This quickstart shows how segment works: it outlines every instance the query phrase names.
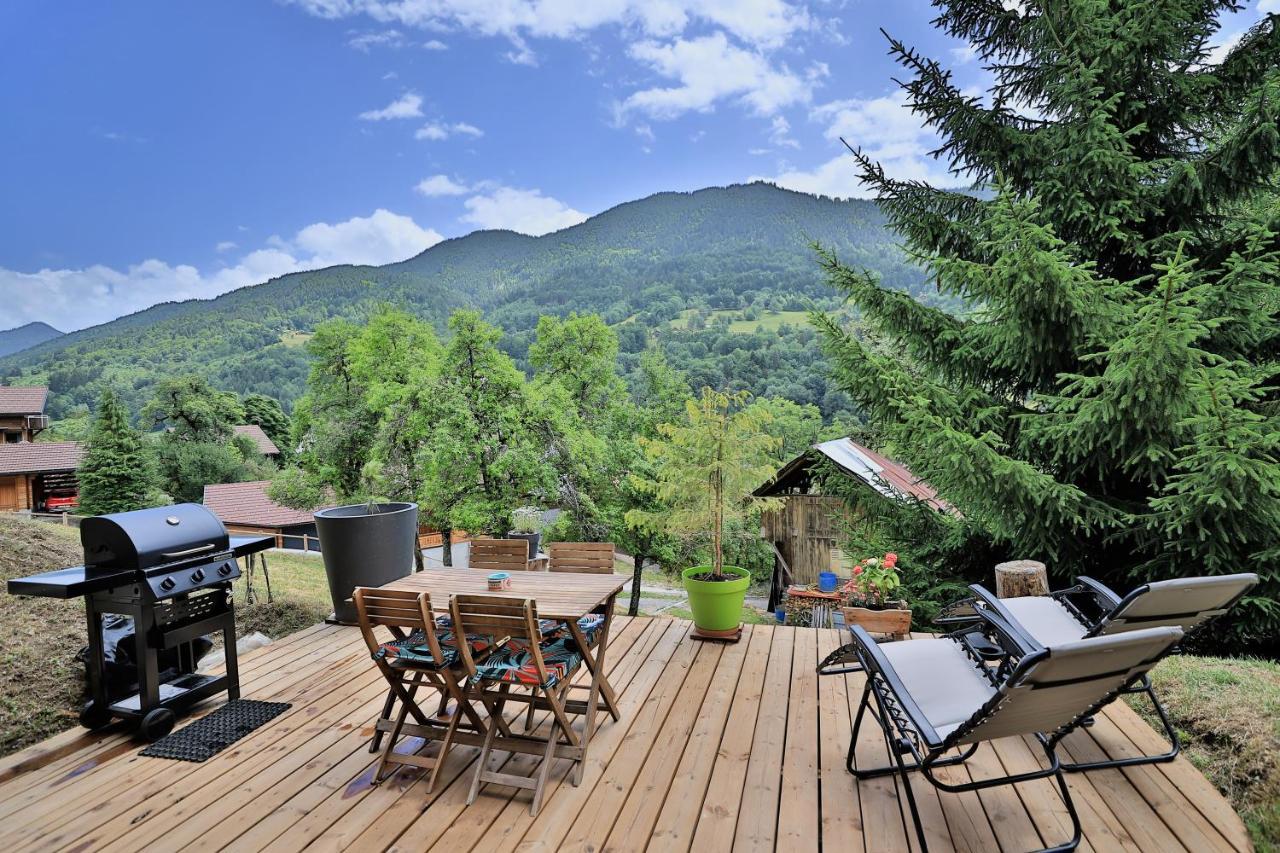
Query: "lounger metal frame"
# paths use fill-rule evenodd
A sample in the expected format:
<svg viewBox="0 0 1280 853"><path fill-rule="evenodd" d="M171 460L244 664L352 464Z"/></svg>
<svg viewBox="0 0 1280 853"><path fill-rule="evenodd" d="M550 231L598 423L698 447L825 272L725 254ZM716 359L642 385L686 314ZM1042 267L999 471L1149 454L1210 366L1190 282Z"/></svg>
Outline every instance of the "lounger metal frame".
<svg viewBox="0 0 1280 853"><path fill-rule="evenodd" d="M1123 597L1104 584L1087 576L1078 576L1074 586L1049 593L1049 597L1061 604L1080 624L1085 632L1082 638L1101 636L1117 615L1150 591L1150 584L1142 584ZM1155 692L1149 675L1145 674L1122 690L1117 695L1145 695L1161 724L1169 749L1157 754L1084 762L1063 762L1064 771L1073 772L1134 766L1172 761L1180 753L1181 743L1177 731ZM1024 629L1002 603L1000 598L980 584L970 584L971 597L955 602L944 609L936 621L940 625L968 624L973 631L973 615L983 608L996 612L1012 632L1011 639L1020 645L1024 654L1044 647ZM1217 611L1198 611L1182 614L1163 614L1158 617L1150 617L1145 621L1166 621L1184 616L1209 615L1197 625L1185 631L1183 642L1172 652L1179 653L1183 645L1217 617L1230 610L1253 587L1247 587ZM1093 603L1097 615L1089 616L1076 603L1082 596ZM1085 728L1093 725L1091 717L1081 722ZM1126 618L1125 622L1140 623L1142 619Z"/></svg>
<svg viewBox="0 0 1280 853"><path fill-rule="evenodd" d="M934 769L963 763L975 754L981 742L961 746L960 741L980 726L1008 697L998 691L970 719L940 739L873 638L858 626L851 628L854 642L834 651L817 667L820 674L829 675L861 670L866 673L866 681L852 731L846 762L847 769L860 781L896 774L905 794L909 812L922 850L929 848L909 774L918 770L936 789L949 793L964 793L1053 777L1071 822L1073 836L1067 841L1038 852L1047 853L1076 850L1082 837L1081 823L1055 749L1059 741L1115 698L1121 690L1111 692L1054 732L1032 734L1044 750L1049 766L1038 770L961 783L945 782L934 775ZM995 613L979 610L977 631L972 624L938 639L958 643L978 671L996 688L1016 684L1052 653L1043 647L1028 651L1019 638L1016 629ZM856 747L864 716L869 715L880 727L892 764L868 769L855 766ZM978 634L992 641L1002 651L998 657L993 656L989 646L977 644ZM1031 688L1059 686L1071 682L1032 683Z"/></svg>

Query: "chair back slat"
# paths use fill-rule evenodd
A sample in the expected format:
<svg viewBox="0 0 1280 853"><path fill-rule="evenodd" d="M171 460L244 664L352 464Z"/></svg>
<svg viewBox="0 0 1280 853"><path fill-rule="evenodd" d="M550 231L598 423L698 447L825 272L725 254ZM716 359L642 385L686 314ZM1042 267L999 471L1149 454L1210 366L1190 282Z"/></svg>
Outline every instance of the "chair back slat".
<svg viewBox="0 0 1280 853"><path fill-rule="evenodd" d="M547 545L550 572L592 573L597 574L612 574L614 570L615 546L607 542L552 542Z"/></svg>
<svg viewBox="0 0 1280 853"><path fill-rule="evenodd" d="M1097 705L1144 674L1172 649L1184 634L1179 628L1152 628L1113 636L1092 638L1061 644L1026 656L992 699L956 730L954 743L967 744L1009 736L1059 731L1091 713Z"/></svg>
<svg viewBox="0 0 1280 853"><path fill-rule="evenodd" d="M1128 595L1094 629L1093 634L1107 636L1150 627L1179 627L1189 634L1224 612L1259 581L1256 574L1243 573L1231 575L1185 578L1150 583Z"/></svg>
<svg viewBox="0 0 1280 853"><path fill-rule="evenodd" d="M488 539L472 539L470 543L469 566L474 569L489 571L527 571L529 567L528 552L529 546L527 541L522 539Z"/></svg>
<svg viewBox="0 0 1280 853"><path fill-rule="evenodd" d="M422 631L433 660L441 660L441 651L435 631L435 626L429 592L358 587L352 592L359 626L371 653L376 653L380 646L372 630L377 626L388 627L396 638L403 639L414 631Z"/></svg>
<svg viewBox="0 0 1280 853"><path fill-rule="evenodd" d="M459 635L484 635L493 637L498 644L507 639L520 641L530 649L539 675L545 682L547 674L538 644L542 639L534 600L478 594L458 594L450 599L450 609L454 631ZM468 643L458 643L464 667L471 676L475 674L475 666Z"/></svg>

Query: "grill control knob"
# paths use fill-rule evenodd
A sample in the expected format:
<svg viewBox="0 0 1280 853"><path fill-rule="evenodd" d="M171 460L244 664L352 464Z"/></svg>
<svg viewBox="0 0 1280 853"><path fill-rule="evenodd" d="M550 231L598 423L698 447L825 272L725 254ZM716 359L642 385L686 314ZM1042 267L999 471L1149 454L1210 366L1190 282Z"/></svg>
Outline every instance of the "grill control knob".
<svg viewBox="0 0 1280 853"><path fill-rule="evenodd" d="M176 585L176 583L172 577L165 577L160 583L160 588L165 591L171 591Z"/></svg>
<svg viewBox="0 0 1280 853"><path fill-rule="evenodd" d="M193 582L198 583L202 581L205 577L205 572L201 569L197 569L192 573L191 578Z"/></svg>
<svg viewBox="0 0 1280 853"><path fill-rule="evenodd" d="M218 571L220 575L225 576L229 575L233 572L231 566L227 564L224 564L219 567Z"/></svg>

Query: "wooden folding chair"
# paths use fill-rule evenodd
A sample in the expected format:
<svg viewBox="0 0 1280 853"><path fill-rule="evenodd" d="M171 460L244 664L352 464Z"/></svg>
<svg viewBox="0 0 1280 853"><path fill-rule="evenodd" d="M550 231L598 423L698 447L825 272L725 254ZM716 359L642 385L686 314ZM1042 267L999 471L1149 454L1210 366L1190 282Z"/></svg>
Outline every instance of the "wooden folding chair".
<svg viewBox="0 0 1280 853"><path fill-rule="evenodd" d="M531 568L528 556L529 543L522 539L498 539L486 538L470 540L469 564L471 568L492 572L501 571L527 571Z"/></svg>
<svg viewBox="0 0 1280 853"><path fill-rule="evenodd" d="M565 572L603 574L610 574L614 573L615 547L613 543L601 542L550 542L547 546L550 561L548 569L552 572Z"/></svg>
<svg viewBox="0 0 1280 853"><path fill-rule="evenodd" d="M453 624L458 631L508 637L506 644L478 662L464 646L460 647L463 667L468 676L468 696L479 700L485 706L490 720L466 803L475 801L481 784L490 782L534 791L530 814L538 815L553 758L559 755L576 761L571 783L580 784L590 727L580 737L570 722L564 702L572 677L584 660L572 637L558 634L544 641L534 600L484 595L457 595L450 601ZM524 703L552 711L551 727L544 738L531 734L512 734L502 716L506 702ZM544 756L535 776L528 777L488 770L488 759L499 732L503 737L498 749ZM512 692L512 688L528 688L526 693Z"/></svg>
<svg viewBox="0 0 1280 853"><path fill-rule="evenodd" d="M497 643L493 638L456 632L438 626L433 616L429 593L358 587L353 594L359 625L374 662L390 686L381 717L376 724L370 751L376 751L383 734L388 735L372 781L379 784L388 764L405 764L430 770L427 788L429 794L460 725L481 735L487 728L460 686L467 676L459 649L465 649L468 660L484 659ZM395 752L396 743L404 734L442 742L435 758ZM436 718L427 717L415 699L418 690L425 685L440 694L440 703ZM387 627L393 639L380 643L374 633L375 626ZM401 706L393 719L392 714L397 700ZM455 703L451 713L446 709L451 698ZM411 714L417 723L406 722Z"/></svg>

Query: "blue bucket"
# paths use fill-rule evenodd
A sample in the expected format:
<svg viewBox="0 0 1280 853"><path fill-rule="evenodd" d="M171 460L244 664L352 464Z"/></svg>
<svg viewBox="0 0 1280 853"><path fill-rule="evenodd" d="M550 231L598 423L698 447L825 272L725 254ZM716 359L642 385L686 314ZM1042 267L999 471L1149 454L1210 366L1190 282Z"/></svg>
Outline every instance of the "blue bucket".
<svg viewBox="0 0 1280 853"><path fill-rule="evenodd" d="M831 593L836 591L838 580L837 575L833 572L820 572L818 579L819 591L826 593Z"/></svg>
<svg viewBox="0 0 1280 853"><path fill-rule="evenodd" d="M785 624L785 609L780 606L775 609L775 617L778 624Z"/></svg>

